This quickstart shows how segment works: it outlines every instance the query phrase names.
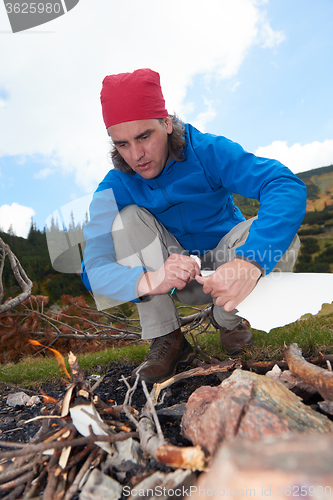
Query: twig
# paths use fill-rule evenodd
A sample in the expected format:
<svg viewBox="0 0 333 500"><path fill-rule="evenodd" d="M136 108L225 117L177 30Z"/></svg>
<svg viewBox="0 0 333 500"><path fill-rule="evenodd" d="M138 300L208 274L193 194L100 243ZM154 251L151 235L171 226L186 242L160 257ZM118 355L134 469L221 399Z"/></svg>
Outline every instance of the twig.
<svg viewBox="0 0 333 500"><path fill-rule="evenodd" d="M23 466L14 468L10 468L0 474L0 485L7 482L12 480L25 472L30 471L34 466L34 462L33 464L30 460L28 463ZM15 467L15 463L14 466Z"/></svg>
<svg viewBox="0 0 333 500"><path fill-rule="evenodd" d="M190 323L194 323L195 322L199 324L208 317L212 306L210 303L208 306L207 306L199 312L192 315L187 316L183 317L180 317L181 326L184 326Z"/></svg>
<svg viewBox="0 0 333 500"><path fill-rule="evenodd" d="M139 429L138 428L138 422L131 413L128 405L131 401L132 396L136 389L138 384L139 379L139 375L136 376L136 378L135 382L132 387L130 386L124 376L122 374L121 379L125 384L128 389L126 393L124 401L122 407L123 410L128 419L134 424L135 428Z"/></svg>
<svg viewBox="0 0 333 500"><path fill-rule="evenodd" d="M4 261L5 257L8 256L12 271L16 280L20 287L23 292L16 297L15 297L8 300L4 303L0 305L0 314L12 309L26 300L31 294L32 287L33 285L32 281L28 278L19 261L13 253L8 245L0 238L0 248L2 248L2 257L0 271L0 280L1 284L0 293L1 297L3 297L3 293L2 276Z"/></svg>
<svg viewBox="0 0 333 500"><path fill-rule="evenodd" d="M46 443L41 443L34 445L1 441L0 443L0 447L8 447L22 448L20 449L13 450L6 452L1 452L0 458L10 458L24 456L29 453L32 454L45 451L50 449L59 450L65 447L73 446L80 446L87 445L102 441L111 443L115 441L127 439L132 436L129 433L112 436L101 435L103 436L94 435L86 437L82 437L69 440L58 441Z"/></svg>
<svg viewBox="0 0 333 500"><path fill-rule="evenodd" d="M97 455L100 451L99 449L94 449L90 454L81 468L75 479L69 489L68 489L64 498L64 500L71 500L74 494L78 491L79 485L82 479L89 468L91 464L96 457Z"/></svg>
<svg viewBox="0 0 333 500"><path fill-rule="evenodd" d="M191 377L196 376L202 376L209 375L215 373L229 371L234 367L238 360L227 360L220 363L216 365L203 366L186 371L178 374L174 376L159 384L155 384L154 404L156 404L159 395L161 390L167 387L180 380Z"/></svg>
<svg viewBox="0 0 333 500"><path fill-rule="evenodd" d="M153 402L151 397L148 391L146 384L144 380L141 381L145 396L146 396L148 405L153 417L158 436L160 439L164 439L164 438L159 420L155 410Z"/></svg>
<svg viewBox="0 0 333 500"><path fill-rule="evenodd" d="M31 471L30 470L21 476L9 481L6 483L0 485L0 492L8 491L13 489L21 485L26 484L27 480L29 480L29 479L31 475Z"/></svg>

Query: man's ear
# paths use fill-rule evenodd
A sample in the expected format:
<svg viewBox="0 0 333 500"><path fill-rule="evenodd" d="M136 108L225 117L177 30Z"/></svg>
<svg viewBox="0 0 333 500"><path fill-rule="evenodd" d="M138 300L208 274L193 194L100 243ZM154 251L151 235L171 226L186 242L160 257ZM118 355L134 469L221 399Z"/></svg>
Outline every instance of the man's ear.
<svg viewBox="0 0 333 500"><path fill-rule="evenodd" d="M166 130L168 134L171 134L173 130L172 120L170 116L169 116L165 118L164 117L164 121L166 128Z"/></svg>

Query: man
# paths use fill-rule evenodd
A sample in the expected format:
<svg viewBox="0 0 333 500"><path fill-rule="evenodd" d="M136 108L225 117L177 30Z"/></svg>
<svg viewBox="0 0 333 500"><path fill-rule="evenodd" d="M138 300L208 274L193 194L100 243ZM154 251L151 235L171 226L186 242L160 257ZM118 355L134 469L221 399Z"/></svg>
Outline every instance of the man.
<svg viewBox="0 0 333 500"><path fill-rule="evenodd" d="M246 347L252 345L252 333L237 313L237 305L252 291L260 277L272 271L292 271L299 248L299 240L296 234L304 216L306 205L306 190L304 184L289 170L277 161L257 157L244 151L241 146L222 137L201 133L189 124L184 125L176 116L168 116L158 74L149 69L141 69L134 72L108 76L104 79L101 97L104 122L113 144L112 157L115 166L99 185L90 208L90 221L85 228L86 245L82 278L87 287L96 293L122 301L137 302L144 339L153 339L146 360L134 372L148 382L159 382L171 376L179 364L192 362L195 352L183 336L173 298L188 304L204 304L213 301L212 322L220 331L221 342L229 355L239 354ZM257 218L246 220L234 204L231 192L258 199L261 205ZM200 276L200 268L215 271L207 277Z"/></svg>

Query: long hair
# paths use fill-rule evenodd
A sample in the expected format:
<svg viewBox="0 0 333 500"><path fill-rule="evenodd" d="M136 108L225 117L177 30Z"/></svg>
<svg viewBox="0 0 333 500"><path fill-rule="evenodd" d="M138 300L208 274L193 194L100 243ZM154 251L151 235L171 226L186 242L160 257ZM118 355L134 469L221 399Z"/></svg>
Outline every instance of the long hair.
<svg viewBox="0 0 333 500"><path fill-rule="evenodd" d="M169 157L178 162L183 161L185 157L185 146L186 142L185 131L185 124L174 113L171 117L173 128L172 133L168 135L168 141ZM131 167L127 164L111 141L112 148L109 154L115 168L129 174L135 174ZM158 120L163 124L163 119Z"/></svg>

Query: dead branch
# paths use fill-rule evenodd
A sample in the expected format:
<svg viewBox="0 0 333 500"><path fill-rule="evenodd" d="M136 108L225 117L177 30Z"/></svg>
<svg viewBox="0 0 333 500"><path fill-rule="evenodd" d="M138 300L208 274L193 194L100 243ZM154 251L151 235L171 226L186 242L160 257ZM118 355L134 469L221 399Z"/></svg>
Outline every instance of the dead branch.
<svg viewBox="0 0 333 500"><path fill-rule="evenodd" d="M12 271L16 280L22 291L22 293L16 297L8 300L0 306L0 314L4 312L8 311L12 309L26 300L31 294L33 284L26 274L17 258L13 253L8 245L0 238L1 259L0 266L0 305L4 293L2 278L5 258L8 256Z"/></svg>
<svg viewBox="0 0 333 500"><path fill-rule="evenodd" d="M37 444L28 444L0 441L0 447L14 447L17 449L6 452L1 452L1 458L10 458L22 456L29 454L33 454L45 451L50 449L61 450L66 447L73 446L71 447L77 446L90 445L99 442L111 443L117 441L122 441L129 438L138 437L138 435L135 431L134 433L128 432L129 433L119 434L113 436L99 435L92 435L85 437L81 437L70 440L57 441L44 443L44 442Z"/></svg>
<svg viewBox="0 0 333 500"><path fill-rule="evenodd" d="M178 381L183 379L195 376L204 376L220 372L225 372L230 370L236 366L237 360L231 360L231 359L219 363L215 365L201 366L178 374L170 378L159 384L155 384L154 389L154 397L153 401L155 405L156 404L160 393L162 389L169 386Z"/></svg>
<svg viewBox="0 0 333 500"><path fill-rule="evenodd" d="M328 401L333 401L333 373L327 370L314 365L308 362L303 358L301 350L296 343L295 343L290 346L285 346L284 355L289 367L291 373L299 377L305 382L316 388L323 398Z"/></svg>
<svg viewBox="0 0 333 500"><path fill-rule="evenodd" d="M182 327L190 323L195 323L199 324L208 317L212 306L210 303L209 305L205 307L205 308L194 314L183 317L180 317L180 321Z"/></svg>
<svg viewBox="0 0 333 500"><path fill-rule="evenodd" d="M101 451L96 449L91 452L83 465L80 470L72 484L66 493L64 500L71 500L74 494L78 491L80 483L86 472L87 472L91 465L93 461L100 452Z"/></svg>

